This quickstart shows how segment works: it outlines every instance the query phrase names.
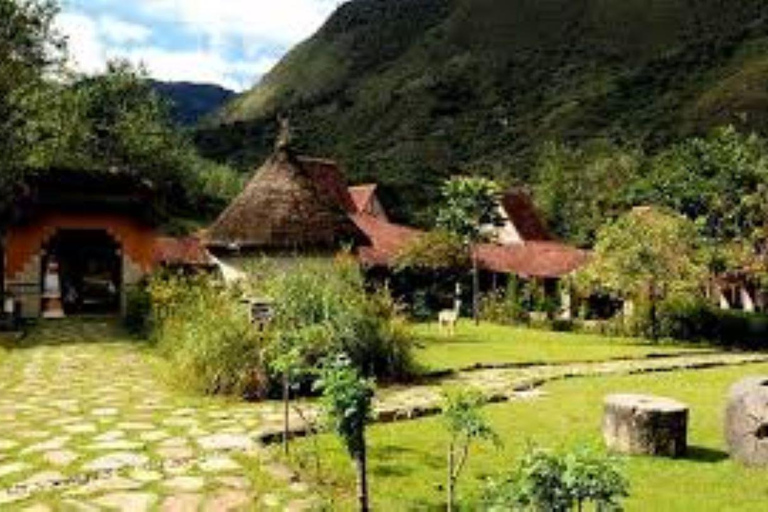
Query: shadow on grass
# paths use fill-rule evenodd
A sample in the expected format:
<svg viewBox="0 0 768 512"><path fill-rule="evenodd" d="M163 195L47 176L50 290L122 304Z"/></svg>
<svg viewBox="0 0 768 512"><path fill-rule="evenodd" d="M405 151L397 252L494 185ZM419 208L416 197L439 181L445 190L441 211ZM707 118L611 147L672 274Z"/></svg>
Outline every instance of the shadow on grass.
<svg viewBox="0 0 768 512"><path fill-rule="evenodd" d="M445 463L442 457L433 454L418 450L395 445L385 445L374 448L373 452L375 461L381 461L371 464L371 470L374 475L382 477L407 477L421 470L426 467L433 469L441 469Z"/></svg>
<svg viewBox="0 0 768 512"><path fill-rule="evenodd" d="M729 458L728 453L718 450L700 446L689 446L687 454L683 459L695 462L711 464L720 462Z"/></svg>

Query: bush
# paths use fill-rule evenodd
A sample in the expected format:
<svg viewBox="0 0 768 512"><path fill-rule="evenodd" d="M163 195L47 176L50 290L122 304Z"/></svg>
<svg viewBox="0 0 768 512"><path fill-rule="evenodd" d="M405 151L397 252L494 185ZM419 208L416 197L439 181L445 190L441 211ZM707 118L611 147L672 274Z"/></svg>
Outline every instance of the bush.
<svg viewBox="0 0 768 512"><path fill-rule="evenodd" d="M582 449L567 453L558 453L537 449L527 453L512 474L502 479L490 480L485 491L484 502L486 510L499 511L511 510L545 512L568 512L574 510L583 510L585 505L592 504L597 511L622 511L620 498L628 496L628 482L619 470L613 459L594 454Z"/></svg>
<svg viewBox="0 0 768 512"><path fill-rule="evenodd" d="M412 374L411 338L397 306L385 289L368 293L358 267L342 260L333 263L309 262L300 263L286 270L273 267L271 272L243 285L243 289L227 288L210 277L186 277L164 276L153 278L148 288L152 303L152 335L173 369L174 380L195 390L213 394L234 394L260 398L279 388L288 363L294 385L310 390L319 363L331 355L345 354L363 375L387 379L404 378ZM265 330L260 331L251 325L247 309L241 302L244 289L249 295L272 299L275 317Z"/></svg>
<svg viewBox="0 0 768 512"><path fill-rule="evenodd" d="M515 276L510 276L508 285L505 291L497 291L486 295L481 298L480 307L480 315L482 319L493 323L504 324L525 323L528 319L528 313L533 306L532 294L533 288L520 280Z"/></svg>
<svg viewBox="0 0 768 512"><path fill-rule="evenodd" d="M150 330L152 307L152 302L151 297L147 289L148 283L144 282L128 289L126 297L126 309L123 321L125 326L130 333L141 336L149 335Z"/></svg>
<svg viewBox="0 0 768 512"><path fill-rule="evenodd" d="M345 354L364 375L388 379L402 378L411 374L413 364L411 351L412 341L398 307L386 290L366 291L364 279L356 264L340 259L331 264L320 262L301 264L256 285L255 292L274 298L275 306L275 317L272 329L278 337L293 337L295 343L299 344L304 367L312 368L330 354Z"/></svg>
<svg viewBox="0 0 768 512"><path fill-rule="evenodd" d="M250 397L264 396L268 386L264 369L263 352L268 343L268 337L251 326L246 310L235 293L220 286L211 277L178 277L165 275L152 278L148 288L152 303L153 338L172 369L171 379L183 387L210 394L232 394Z"/></svg>

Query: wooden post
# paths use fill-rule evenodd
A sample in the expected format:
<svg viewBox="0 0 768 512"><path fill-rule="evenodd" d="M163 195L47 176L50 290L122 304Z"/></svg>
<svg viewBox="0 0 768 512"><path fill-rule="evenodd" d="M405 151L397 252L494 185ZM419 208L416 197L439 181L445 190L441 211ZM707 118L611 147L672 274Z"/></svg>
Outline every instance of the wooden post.
<svg viewBox="0 0 768 512"><path fill-rule="evenodd" d="M284 421L283 444L284 455L289 456L290 428L290 413L289 409L290 399L290 386L288 370L283 371L283 391L284 413Z"/></svg>
<svg viewBox="0 0 768 512"><path fill-rule="evenodd" d="M473 318L477 326L480 322L479 313L479 272L477 259L476 254L474 250L472 250L472 259L473 297L472 296L473 304Z"/></svg>

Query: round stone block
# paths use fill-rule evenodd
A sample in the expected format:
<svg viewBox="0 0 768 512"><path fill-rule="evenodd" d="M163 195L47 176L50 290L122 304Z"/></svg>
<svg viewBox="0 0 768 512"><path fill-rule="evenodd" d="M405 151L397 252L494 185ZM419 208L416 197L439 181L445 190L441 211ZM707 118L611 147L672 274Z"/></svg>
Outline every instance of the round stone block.
<svg viewBox="0 0 768 512"><path fill-rule="evenodd" d="M683 456L687 450L687 430L689 411L688 406L673 399L648 395L626 394L615 394L606 397L603 424L603 435L608 448L616 452L626 454L676 457Z"/></svg>
<svg viewBox="0 0 768 512"><path fill-rule="evenodd" d="M749 377L733 385L730 390L725 413L725 435L731 457L749 466L768 466L768 376L763 377Z"/></svg>

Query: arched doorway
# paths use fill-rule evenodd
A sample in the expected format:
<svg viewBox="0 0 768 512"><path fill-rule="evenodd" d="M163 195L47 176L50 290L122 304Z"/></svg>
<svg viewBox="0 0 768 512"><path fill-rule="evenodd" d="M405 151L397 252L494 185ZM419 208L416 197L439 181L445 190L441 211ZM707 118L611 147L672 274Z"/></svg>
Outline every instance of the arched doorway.
<svg viewBox="0 0 768 512"><path fill-rule="evenodd" d="M43 280L50 261L58 262L58 268L64 312L68 315L91 314L119 314L121 305L122 271L122 251L119 243L105 230L79 230L60 229L46 244L42 261L42 272Z"/></svg>

